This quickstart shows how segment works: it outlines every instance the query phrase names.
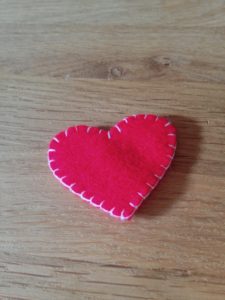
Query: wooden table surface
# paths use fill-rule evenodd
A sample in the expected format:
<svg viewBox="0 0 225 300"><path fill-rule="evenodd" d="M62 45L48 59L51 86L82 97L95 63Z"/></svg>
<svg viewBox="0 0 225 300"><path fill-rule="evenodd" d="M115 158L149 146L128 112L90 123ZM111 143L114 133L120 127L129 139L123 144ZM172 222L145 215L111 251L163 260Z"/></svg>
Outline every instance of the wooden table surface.
<svg viewBox="0 0 225 300"><path fill-rule="evenodd" d="M63 0L1 0L0 19L0 280L0 299L17 300L60 300L64 299L107 300L131 299L166 300L225 300L225 149L224 145L225 129L225 2L221 0L188 1L184 0L141 0L95 0ZM110 126L125 116L138 113L153 113L170 117L178 131L178 146L176 158L166 177L142 206L132 221L122 223L111 218L85 203L61 187L51 174L47 166L46 155L49 140L57 132L69 126L82 123L101 127Z"/></svg>

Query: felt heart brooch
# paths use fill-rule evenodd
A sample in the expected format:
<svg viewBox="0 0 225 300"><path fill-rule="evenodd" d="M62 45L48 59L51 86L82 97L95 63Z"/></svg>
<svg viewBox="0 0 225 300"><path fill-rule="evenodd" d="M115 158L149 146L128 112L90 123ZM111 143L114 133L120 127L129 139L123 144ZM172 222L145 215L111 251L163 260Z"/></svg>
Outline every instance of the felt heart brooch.
<svg viewBox="0 0 225 300"><path fill-rule="evenodd" d="M175 153L176 143L176 130L166 118L153 115L133 115L124 119L107 131L102 129L82 125L71 127L57 134L50 142L48 153L48 164L55 177L67 188L74 194L79 196L84 200L112 216L124 220L130 219L146 197L148 196L162 178L169 167Z"/></svg>

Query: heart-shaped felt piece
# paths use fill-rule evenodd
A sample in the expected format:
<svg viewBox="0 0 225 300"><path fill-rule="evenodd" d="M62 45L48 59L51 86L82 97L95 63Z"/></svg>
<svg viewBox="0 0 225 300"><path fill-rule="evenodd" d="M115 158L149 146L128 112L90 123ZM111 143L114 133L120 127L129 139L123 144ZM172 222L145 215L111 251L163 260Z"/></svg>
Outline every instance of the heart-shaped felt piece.
<svg viewBox="0 0 225 300"><path fill-rule="evenodd" d="M57 134L50 142L48 153L48 164L55 177L67 188L73 193L94 206L114 217L124 220L130 219L146 197L148 196L162 178L169 167L174 156L176 147L176 130L166 118L153 115L134 115L125 118L107 131L102 129L80 125L69 128Z"/></svg>

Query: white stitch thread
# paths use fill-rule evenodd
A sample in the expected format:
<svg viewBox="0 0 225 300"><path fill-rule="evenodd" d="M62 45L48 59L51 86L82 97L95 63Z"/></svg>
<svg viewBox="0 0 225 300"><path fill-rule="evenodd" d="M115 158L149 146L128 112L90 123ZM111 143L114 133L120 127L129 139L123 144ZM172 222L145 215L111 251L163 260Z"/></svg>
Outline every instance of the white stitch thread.
<svg viewBox="0 0 225 300"><path fill-rule="evenodd" d="M165 166L161 164L160 166L164 169L167 170L169 168L169 164L168 166Z"/></svg>
<svg viewBox="0 0 225 300"><path fill-rule="evenodd" d="M127 118L122 119L124 120L127 125L128 121Z"/></svg>
<svg viewBox="0 0 225 300"><path fill-rule="evenodd" d="M122 211L120 216L121 220L125 220L124 211L125 210Z"/></svg>
<svg viewBox="0 0 225 300"><path fill-rule="evenodd" d="M161 180L163 177L164 176L160 176L156 174L154 174L155 177Z"/></svg>
<svg viewBox="0 0 225 300"><path fill-rule="evenodd" d="M105 209L104 207L100 206L100 209L105 212L108 213L109 213L109 210Z"/></svg>
<svg viewBox="0 0 225 300"><path fill-rule="evenodd" d="M82 193L80 193L79 197L80 195L81 199L83 199L84 201L91 202L89 203L93 204L90 199L89 199L84 196L83 196L85 192L86 191L82 191Z"/></svg>
<svg viewBox="0 0 225 300"><path fill-rule="evenodd" d="M174 145L170 144L168 144L168 146L174 149L176 149L176 147Z"/></svg>
<svg viewBox="0 0 225 300"><path fill-rule="evenodd" d="M117 215L113 213L111 214L110 215L116 218L120 218L120 215Z"/></svg>
<svg viewBox="0 0 225 300"><path fill-rule="evenodd" d="M67 128L64 132L66 137L67 137L68 133L68 129Z"/></svg>
<svg viewBox="0 0 225 300"><path fill-rule="evenodd" d="M69 187L68 186L65 182L64 184L63 178L64 179L68 176L64 176L60 178L60 180L61 184L65 186L65 187Z"/></svg>
<svg viewBox="0 0 225 300"><path fill-rule="evenodd" d="M135 210L129 215L125 217L124 214L125 210L124 209L121 213L120 218L122 221L130 219L131 217L135 212Z"/></svg>
<svg viewBox="0 0 225 300"><path fill-rule="evenodd" d="M85 198L87 197L82 196L81 199L92 204L91 199ZM79 195L81 194L77 193L78 196L81 196Z"/></svg>
<svg viewBox="0 0 225 300"><path fill-rule="evenodd" d="M74 183L72 183L69 187L69 189L72 193L73 192L73 188L72 190L73 186L77 185Z"/></svg>
<svg viewBox="0 0 225 300"><path fill-rule="evenodd" d="M143 194L139 192L136 193L143 199L146 197L144 196L143 195Z"/></svg>
<svg viewBox="0 0 225 300"><path fill-rule="evenodd" d="M149 191L145 196L145 197L142 201L148 197L150 195L151 191ZM141 201L141 203L142 203L142 202Z"/></svg>
<svg viewBox="0 0 225 300"><path fill-rule="evenodd" d="M56 160L52 159L48 161L49 165Z"/></svg>
<svg viewBox="0 0 225 300"><path fill-rule="evenodd" d="M87 202L93 205L91 201L89 201L91 200L85 197L82 198L82 199ZM78 194L78 196L79 196L79 195Z"/></svg>
<svg viewBox="0 0 225 300"><path fill-rule="evenodd" d="M116 218L120 218L120 215L117 215L113 213L110 214L110 215Z"/></svg>
<svg viewBox="0 0 225 300"><path fill-rule="evenodd" d="M109 130L107 134L108 135L108 139L112 138L111 137L110 132Z"/></svg>
<svg viewBox="0 0 225 300"><path fill-rule="evenodd" d="M138 207L139 206L135 205L131 202L129 202L129 205L134 208L137 209Z"/></svg>
<svg viewBox="0 0 225 300"><path fill-rule="evenodd" d="M147 186L151 187L152 191L156 186L157 185L152 186L150 183L146 183L147 185Z"/></svg>
<svg viewBox="0 0 225 300"><path fill-rule="evenodd" d="M101 128L99 131L99 134L101 134L102 130Z"/></svg>
<svg viewBox="0 0 225 300"><path fill-rule="evenodd" d="M59 143L59 139L55 137L52 139L57 142L58 143Z"/></svg>
<svg viewBox="0 0 225 300"><path fill-rule="evenodd" d="M175 134L173 133L169 133L168 136L175 136Z"/></svg>
<svg viewBox="0 0 225 300"><path fill-rule="evenodd" d="M80 198L87 202L91 202L89 201L91 200L83 196ZM84 191L84 193L85 193L85 192Z"/></svg>
<svg viewBox="0 0 225 300"><path fill-rule="evenodd" d="M113 216L114 216L113 212L115 209L115 207L113 207L109 212L110 215Z"/></svg>
<svg viewBox="0 0 225 300"><path fill-rule="evenodd" d="M166 127L170 125L172 123L169 122L164 125Z"/></svg>
<svg viewBox="0 0 225 300"><path fill-rule="evenodd" d="M52 152L56 152L56 150L54 149L50 149L49 148L48 153Z"/></svg>
<svg viewBox="0 0 225 300"><path fill-rule="evenodd" d="M167 158L168 156L171 160L172 162L173 157L174 159L175 153L174 151L173 155L171 155L167 154Z"/></svg>
<svg viewBox="0 0 225 300"><path fill-rule="evenodd" d="M115 129L116 127L117 129L121 134L121 130L118 125L115 125Z"/></svg>
<svg viewBox="0 0 225 300"><path fill-rule="evenodd" d="M51 171L53 171L53 175L54 174L58 171L59 171L58 167L57 169Z"/></svg>
<svg viewBox="0 0 225 300"><path fill-rule="evenodd" d="M96 202L91 201L91 204L95 207L101 208L100 207L101 203L99 204L94 203Z"/></svg>
<svg viewBox="0 0 225 300"><path fill-rule="evenodd" d="M123 218L120 217L122 221L130 219L134 214L135 213L135 209L131 214L125 217L123 214Z"/></svg>
<svg viewBox="0 0 225 300"><path fill-rule="evenodd" d="M91 127L88 127L87 129L87 133L90 131Z"/></svg>
<svg viewBox="0 0 225 300"><path fill-rule="evenodd" d="M70 192L71 192L76 195L78 195L77 191L76 193L72 188L69 188Z"/></svg>

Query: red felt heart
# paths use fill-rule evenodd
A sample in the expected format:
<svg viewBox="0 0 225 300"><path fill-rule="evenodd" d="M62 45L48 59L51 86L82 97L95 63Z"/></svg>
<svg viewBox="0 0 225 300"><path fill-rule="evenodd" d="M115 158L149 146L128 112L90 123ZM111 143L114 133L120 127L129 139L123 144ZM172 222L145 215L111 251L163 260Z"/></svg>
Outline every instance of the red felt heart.
<svg viewBox="0 0 225 300"><path fill-rule="evenodd" d="M59 133L51 140L48 152L48 160L49 166L56 178L73 193L80 196L84 200L115 217L125 220L131 218L144 199L148 196L162 178L169 166L174 156L176 145L176 133L175 129L166 118L160 117L153 115L134 115L126 118L118 123L108 131L102 129L80 125L80 126L71 127L66 130Z"/></svg>

